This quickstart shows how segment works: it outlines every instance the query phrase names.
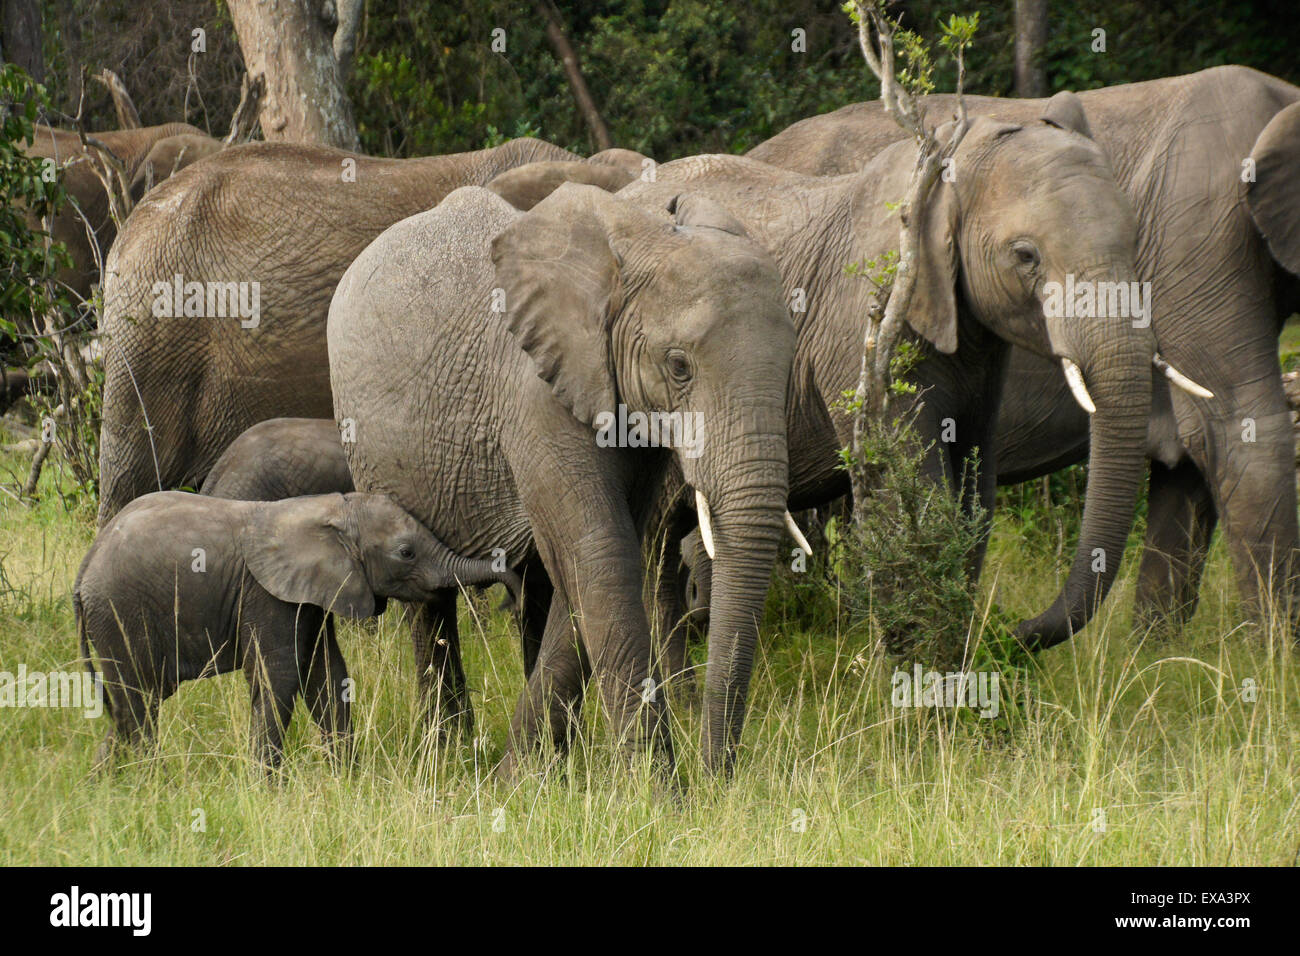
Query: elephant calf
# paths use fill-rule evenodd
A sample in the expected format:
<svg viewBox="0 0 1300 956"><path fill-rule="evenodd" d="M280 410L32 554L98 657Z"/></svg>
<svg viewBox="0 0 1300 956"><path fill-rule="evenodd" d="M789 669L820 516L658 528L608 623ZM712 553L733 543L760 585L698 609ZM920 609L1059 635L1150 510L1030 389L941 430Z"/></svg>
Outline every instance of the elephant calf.
<svg viewBox="0 0 1300 956"><path fill-rule="evenodd" d="M272 501L307 495L353 492L354 487L337 426L332 419L277 418L258 423L240 434L219 458L203 483L201 494L209 497L250 501Z"/></svg>
<svg viewBox="0 0 1300 956"><path fill-rule="evenodd" d="M255 753L268 770L281 761L283 734L300 693L329 744L338 752L351 736L346 667L335 638L331 610L357 619L381 613L388 597L419 602L450 586L497 580L517 593L520 581L512 572L494 572L490 562L457 556L393 501L381 495L331 494L268 502L223 501L179 492L159 492L132 501L99 535L81 564L73 597L83 655L91 669L91 643L100 657L113 724L100 750L97 763L107 762L116 743L138 743L153 737L160 702L173 693L181 682L243 668L252 692L252 734Z"/></svg>

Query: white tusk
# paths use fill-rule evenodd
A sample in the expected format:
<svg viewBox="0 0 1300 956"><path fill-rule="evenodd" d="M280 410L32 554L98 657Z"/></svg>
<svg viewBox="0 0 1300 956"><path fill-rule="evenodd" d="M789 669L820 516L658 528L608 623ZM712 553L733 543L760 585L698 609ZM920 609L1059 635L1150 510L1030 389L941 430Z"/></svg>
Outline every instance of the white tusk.
<svg viewBox="0 0 1300 956"><path fill-rule="evenodd" d="M1152 363L1173 384L1190 394L1205 399L1214 399L1214 394L1173 367L1157 353L1153 354Z"/></svg>
<svg viewBox="0 0 1300 956"><path fill-rule="evenodd" d="M1096 413L1096 407L1087 390L1081 370L1075 363L1068 359L1062 358L1062 362L1066 380L1075 399L1082 408L1090 415Z"/></svg>
<svg viewBox="0 0 1300 956"><path fill-rule="evenodd" d="M708 556L711 560L715 558L715 548L711 524L711 518L708 504L702 493L697 488L695 492L697 516L702 543Z"/></svg>
<svg viewBox="0 0 1300 956"><path fill-rule="evenodd" d="M812 555L812 549L806 538L797 524L791 513L787 510L784 514L785 525L790 534L797 544L804 552L807 557Z"/></svg>

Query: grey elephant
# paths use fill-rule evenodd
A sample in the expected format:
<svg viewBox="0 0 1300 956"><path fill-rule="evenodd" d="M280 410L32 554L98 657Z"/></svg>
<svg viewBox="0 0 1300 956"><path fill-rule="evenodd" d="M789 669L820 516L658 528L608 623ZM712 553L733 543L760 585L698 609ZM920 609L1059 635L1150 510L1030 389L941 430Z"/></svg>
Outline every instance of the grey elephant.
<svg viewBox="0 0 1300 956"><path fill-rule="evenodd" d="M56 215L50 232L55 241L64 243L73 264L60 271L58 278L84 299L90 297L92 286L100 281L100 257L106 256L116 234L105 189L93 170L76 132L37 127L36 138L24 151L30 156L51 160L63 170L60 174L64 188L84 216L84 220L71 203ZM154 184L221 148L221 142L182 122L156 126L95 132L87 134L108 148L123 164L133 198L138 201L146 190L146 168L150 169ZM87 223L92 230L97 249L92 249ZM171 163L163 163L164 156L171 159Z"/></svg>
<svg viewBox="0 0 1300 956"><path fill-rule="evenodd" d="M332 414L324 329L330 298L345 269L370 241L396 221L432 207L459 185L484 184L506 170L539 160L579 160L575 154L536 139L516 139L494 148L459 154L402 160L368 157L322 147L284 143L253 143L227 149L169 178L140 201L110 253L101 324L105 369L100 466L100 525L140 493L186 485L197 487L223 450L250 425L274 417L325 418Z"/></svg>
<svg viewBox="0 0 1300 956"><path fill-rule="evenodd" d="M1277 342L1282 322L1300 306L1300 180L1300 88L1243 66L1223 66L1188 75L1083 92L1078 95L1097 143L1112 157L1117 180L1134 204L1139 221L1138 276L1151 284L1153 330L1168 363L1203 386L1203 392L1160 384L1153 408L1177 421L1172 443L1161 423L1153 421L1147 532L1136 597L1139 621L1184 621L1195 608L1200 578L1214 526L1221 520L1242 595L1256 610L1270 598L1259 582L1271 582L1271 597L1300 610L1296 587L1297 509L1294 475L1294 440L1280 377ZM1037 477L1082 458L1088 449L1087 418L1073 411L1069 390L1061 375L1037 356L1015 350L998 434L1000 482ZM804 173L824 175L847 173L904 135L874 101L801 121L750 152L750 157ZM1042 110L1044 101L967 97L969 112L1023 124ZM928 97L932 110L950 110L951 97Z"/></svg>
<svg viewBox="0 0 1300 956"><path fill-rule="evenodd" d="M361 254L340 281L329 315L329 350L336 419L356 422L356 441L345 447L358 489L389 494L455 549L468 555L538 556L554 591L539 648L513 721L505 772L549 735L561 747L568 742L585 682L594 673L605 709L629 749L651 747L667 762L674 753L642 599L641 540L657 484L670 463L683 474L712 529L716 551L703 749L706 765L720 771L730 766L740 734L760 617L783 524L787 492L785 404L795 340L776 268L766 253L717 204L682 195L651 210L636 208L593 186L566 184L523 215L486 189L458 189L437 208L394 225Z"/></svg>
<svg viewBox="0 0 1300 956"><path fill-rule="evenodd" d="M246 429L222 454L204 481L200 494L225 499L269 501L308 495L351 492L355 489L337 426L333 419L271 419ZM420 701L427 720L443 739L472 731L472 713L457 714L456 719L438 720L443 701L438 695L448 688L464 689L458 648L453 648L445 635L456 634L456 590L445 590L410 608L411 634L416 660L424 663L417 669ZM521 603L519 587L511 590L500 610L513 612L523 627L544 625L551 590L542 569L535 566L524 569L528 576L527 603ZM525 665L530 668L534 655L525 644ZM448 698L448 710L454 706Z"/></svg>
<svg viewBox="0 0 1300 956"><path fill-rule="evenodd" d="M101 663L113 726L100 749L99 763L109 760L115 747L145 742L154 734L160 703L186 681L243 668L252 692L252 733L255 753L266 767L275 767L281 759L283 734L299 694L335 751L345 747L351 728L346 666L335 639L332 612L359 619L380 613L388 597L418 602L451 585L501 580L517 590L518 579L452 552L392 501L378 495L323 495L263 503L218 500L179 492L159 492L135 500L102 530L81 564L73 593L82 653L93 672L92 647Z"/></svg>
<svg viewBox="0 0 1300 956"><path fill-rule="evenodd" d="M1106 157L1092 140L1078 99L1067 93L1056 96L1035 118L1016 125L977 117L952 157L953 181L940 181L924 216L916 293L907 320L921 342L921 360L910 375L924 403L917 425L930 448L926 472L936 481L947 479L966 501L992 511L997 463L994 446L1005 364L1011 342L1049 358L1074 376L1079 402L1090 406L1091 470L1082 528L1070 573L1052 606L1019 627L1024 642L1039 648L1065 640L1088 621L1114 581L1133 518L1135 499L1142 482L1156 340L1149 329L1125 314L1077 320L1043 311L1053 282L1129 282L1136 274L1136 223L1131 205L1117 186ZM818 506L848 492L837 451L850 443L850 417L830 411L857 383L873 284L844 272L846 264L875 259L898 244L898 225L885 204L903 196L916 154L910 141L882 149L857 172L834 177L809 177L743 157L700 156L660 165L655 184L634 183L618 195L653 205L676 190L690 189L724 204L779 261L789 299L804 309L796 314L798 338L789 434L791 510ZM977 482L962 480L966 459L978 450L982 465ZM665 631L680 614L667 593L659 603L670 610Z"/></svg>
<svg viewBox="0 0 1300 956"><path fill-rule="evenodd" d="M241 434L222 454L206 477L200 493L211 497L249 501L272 501L301 496L352 492L354 488L341 441L339 428L332 419L277 418L258 423Z"/></svg>

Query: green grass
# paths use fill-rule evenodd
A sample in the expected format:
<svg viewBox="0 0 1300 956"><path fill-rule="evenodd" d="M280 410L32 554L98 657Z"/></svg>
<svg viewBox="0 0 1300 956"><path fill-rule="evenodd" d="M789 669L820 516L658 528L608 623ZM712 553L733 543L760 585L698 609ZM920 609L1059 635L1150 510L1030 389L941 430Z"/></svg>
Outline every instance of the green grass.
<svg viewBox="0 0 1300 956"><path fill-rule="evenodd" d="M1285 324L1279 340L1279 348L1281 365L1284 372L1293 371L1300 367L1300 316L1292 316Z"/></svg>
<svg viewBox="0 0 1300 956"><path fill-rule="evenodd" d="M770 599L738 772L730 785L716 784L698 766L698 714L682 706L674 718L685 797L675 798L645 766L625 767L595 713L570 757L510 786L493 777L522 677L514 628L485 598L462 610L461 626L482 744L437 748L420 731L409 642L395 613L372 625L343 624L340 638L357 686L358 760L351 773L334 774L301 707L294 718L282 780L263 783L248 757L246 684L239 674L187 684L163 706L159 747L106 776L91 775L91 760L104 727L71 709L3 709L0 717L0 864L766 864L1295 864L1300 850L1300 673L1291 649L1240 621L1229 564L1215 547L1199 613L1184 634L1162 641L1130 632L1133 562L1126 567L1100 619L1074 642L1039 655L1037 671L1018 683L1016 705L991 727L963 713L895 709L890 702L891 665L874 654L869 640L838 625L834 600L788 572L779 575ZM0 502L0 671L73 669L78 656L68 590L94 528L90 510L66 512L46 480L46 499L30 510L5 494ZM1007 610L1028 614L1049 601L1069 560L1068 544L1023 509L1001 516L986 569L986 587ZM24 463L0 457L1 481ZM1247 678L1259 689L1254 703L1242 699Z"/></svg>

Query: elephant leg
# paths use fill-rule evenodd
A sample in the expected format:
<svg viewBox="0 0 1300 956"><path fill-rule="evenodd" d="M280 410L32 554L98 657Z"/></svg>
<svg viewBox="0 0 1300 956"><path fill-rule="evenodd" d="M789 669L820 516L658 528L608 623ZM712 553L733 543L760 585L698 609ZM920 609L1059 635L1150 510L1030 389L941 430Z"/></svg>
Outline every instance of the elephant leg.
<svg viewBox="0 0 1300 956"><path fill-rule="evenodd" d="M687 603L688 573L682 562L681 551L681 537L674 531L661 541L662 547L655 549L653 564L652 613L654 628L655 653L659 671L664 677L669 692L679 699L692 699L697 691L695 675L687 666L690 609Z"/></svg>
<svg viewBox="0 0 1300 956"><path fill-rule="evenodd" d="M126 686L118 672L106 668L104 684L111 724L96 753L94 767L99 770L108 766L119 751L146 749L155 739L161 700L160 694L143 691L135 686Z"/></svg>
<svg viewBox="0 0 1300 956"><path fill-rule="evenodd" d="M303 696L313 720L321 731L322 738L336 762L347 763L352 755L352 732L349 695L346 691L350 685L345 661L337 644L333 615L327 615L324 630L303 667Z"/></svg>
<svg viewBox="0 0 1300 956"><path fill-rule="evenodd" d="M160 469L155 467L156 449L151 442L152 434L141 422L120 423L114 428L107 416L101 431L100 466L101 483L98 526L102 528L124 507L137 497L164 488ZM106 384L105 389L105 408L111 391ZM115 397L116 402L129 400L122 397Z"/></svg>
<svg viewBox="0 0 1300 956"><path fill-rule="evenodd" d="M543 641L554 590L543 563L537 557L528 561L523 569L524 591L523 606L519 612L521 647L525 677L532 674Z"/></svg>
<svg viewBox="0 0 1300 956"><path fill-rule="evenodd" d="M1296 507L1294 434L1279 375L1269 385L1277 400L1266 403L1277 408L1218 422L1215 473L1216 505L1248 615L1263 620L1273 613L1290 615L1293 634L1298 607L1294 557L1300 537Z"/></svg>
<svg viewBox="0 0 1300 956"><path fill-rule="evenodd" d="M539 535L538 544L556 590L551 614L570 608L600 688L602 702L612 726L619 730L622 744L630 754L649 748L670 767L673 757L661 677L654 663L648 622L643 605L641 551L629 512L614 506L602 515L595 507L584 515L589 531L561 548ZM521 721L518 740L525 743L546 729L547 700L555 698L552 668L542 666L555 619L549 618L543 650L526 692L532 702L532 732L525 729Z"/></svg>
<svg viewBox="0 0 1300 956"><path fill-rule="evenodd" d="M1199 470L1190 459L1185 459L1172 469L1152 461L1148 500L1148 524L1139 570L1135 607L1135 622L1142 628L1157 626L1179 629L1190 620L1197 606L1200 581L1217 517L1211 492Z"/></svg>
<svg viewBox="0 0 1300 956"><path fill-rule="evenodd" d="M418 677L419 693L428 726L436 727L441 739L446 740L458 733L466 737L472 736L474 720L473 712L461 659L457 617L457 590L447 589L440 592L438 597L421 605L410 605L411 634Z"/></svg>
<svg viewBox="0 0 1300 956"><path fill-rule="evenodd" d="M279 766L283 757L283 739L292 716L296 697L301 687L296 656L291 646L277 648L265 653L255 642L244 655L244 671L250 685L251 699L251 734L254 757L268 774Z"/></svg>
<svg viewBox="0 0 1300 956"><path fill-rule="evenodd" d="M541 751L548 741L561 753L566 752L577 732L585 687L591 675L590 662L574 628L567 602L557 593L551 602L544 634L535 663L512 718L509 747L500 772L507 778L513 777L524 755Z"/></svg>

